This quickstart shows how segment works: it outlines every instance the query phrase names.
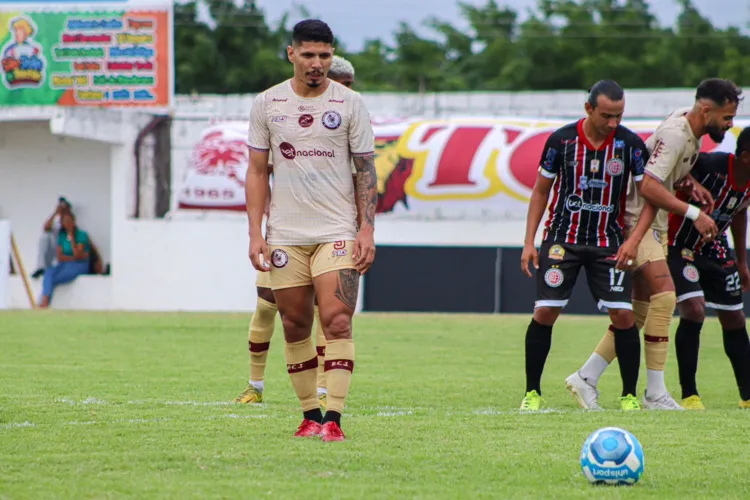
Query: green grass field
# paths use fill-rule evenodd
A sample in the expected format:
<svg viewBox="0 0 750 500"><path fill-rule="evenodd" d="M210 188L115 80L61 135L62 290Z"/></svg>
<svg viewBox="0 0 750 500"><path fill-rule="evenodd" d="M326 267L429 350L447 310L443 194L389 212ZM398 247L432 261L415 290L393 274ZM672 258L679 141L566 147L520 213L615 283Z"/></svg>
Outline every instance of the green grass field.
<svg viewBox="0 0 750 500"><path fill-rule="evenodd" d="M719 323L711 318L704 328L699 381L708 412L618 412L619 374L613 365L600 383L605 412L580 412L564 388L564 378L585 360L607 326L606 317L562 317L555 331L542 389L551 411L541 414L519 414L518 409L524 390L523 338L529 317L450 315L360 315L355 319L356 367L342 426L349 440L331 444L291 438L302 418L284 366L280 323L271 344L264 405L252 407L229 403L245 387L248 376L247 315L84 313L42 312L0 312L0 499L93 498L449 498L747 498L750 487L748 464L750 413L736 408L739 398L729 364L723 352ZM588 433L609 424L632 430L644 446L647 467L640 483L633 488L591 487L581 473L577 455ZM671 347L666 380L675 397L680 397L674 352ZM638 389L645 388L645 366Z"/></svg>

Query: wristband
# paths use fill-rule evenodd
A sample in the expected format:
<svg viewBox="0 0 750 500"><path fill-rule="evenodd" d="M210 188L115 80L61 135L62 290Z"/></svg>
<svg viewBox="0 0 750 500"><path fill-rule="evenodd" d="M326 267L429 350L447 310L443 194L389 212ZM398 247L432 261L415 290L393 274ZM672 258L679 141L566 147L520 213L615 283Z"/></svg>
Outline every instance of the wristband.
<svg viewBox="0 0 750 500"><path fill-rule="evenodd" d="M700 214L700 210L697 206L689 205L687 210L685 214L685 217L694 221L698 218Z"/></svg>

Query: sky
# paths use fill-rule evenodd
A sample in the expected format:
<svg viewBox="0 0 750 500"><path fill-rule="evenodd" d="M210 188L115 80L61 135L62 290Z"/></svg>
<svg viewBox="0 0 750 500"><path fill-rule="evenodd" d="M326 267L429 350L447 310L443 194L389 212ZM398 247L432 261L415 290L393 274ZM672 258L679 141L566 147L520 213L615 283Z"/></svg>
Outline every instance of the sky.
<svg viewBox="0 0 750 500"><path fill-rule="evenodd" d="M294 5L304 5L312 15L325 21L330 25L337 37L344 42L349 51L360 51L366 38L379 38L390 42L400 20L406 21L415 28L425 19L434 16L447 20L456 20L460 17L456 0L256 0L256 4L265 12L267 20L273 22L278 20L284 12L293 10ZM717 26L724 27L734 24L748 33L750 21L750 2L746 0L693 0L694 5ZM680 10L677 0L648 0L652 10L663 25L673 24ZM536 0L498 0L498 5L510 7L519 12L523 21L527 9L536 5ZM485 5L487 0L463 0L466 4ZM453 22L465 27L469 25ZM429 33L425 28L421 33Z"/></svg>

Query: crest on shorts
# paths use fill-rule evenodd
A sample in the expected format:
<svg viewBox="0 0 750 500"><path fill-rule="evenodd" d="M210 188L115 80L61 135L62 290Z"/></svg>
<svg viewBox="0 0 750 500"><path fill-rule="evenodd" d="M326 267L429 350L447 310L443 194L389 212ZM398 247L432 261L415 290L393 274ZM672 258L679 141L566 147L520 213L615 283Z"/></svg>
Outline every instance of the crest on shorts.
<svg viewBox="0 0 750 500"><path fill-rule="evenodd" d="M275 249L271 254L271 260L274 267L279 268L284 268L288 264L289 258L287 253L283 250L279 249Z"/></svg>
<svg viewBox="0 0 750 500"><path fill-rule="evenodd" d="M564 276L561 270L557 268L553 267L546 271L544 276L544 280L547 285L552 288L556 288L563 284Z"/></svg>
<svg viewBox="0 0 750 500"><path fill-rule="evenodd" d="M699 281L699 273L696 267L691 264L689 264L684 267L683 271L683 275L685 279L691 282L695 283Z"/></svg>
<svg viewBox="0 0 750 500"><path fill-rule="evenodd" d="M565 255L565 249L560 245L553 245L549 250L548 258L554 260L563 260Z"/></svg>
<svg viewBox="0 0 750 500"><path fill-rule="evenodd" d="M336 129L340 126L342 121L341 116L338 112L330 110L324 113L322 117L322 121L325 127L332 130Z"/></svg>
<svg viewBox="0 0 750 500"><path fill-rule="evenodd" d="M690 262L694 261L694 254L692 250L685 248L681 250L681 257L685 260L692 261Z"/></svg>
<svg viewBox="0 0 750 500"><path fill-rule="evenodd" d="M607 162L606 167L607 173L612 176L617 176L621 175L624 171L624 162L619 158L613 158Z"/></svg>

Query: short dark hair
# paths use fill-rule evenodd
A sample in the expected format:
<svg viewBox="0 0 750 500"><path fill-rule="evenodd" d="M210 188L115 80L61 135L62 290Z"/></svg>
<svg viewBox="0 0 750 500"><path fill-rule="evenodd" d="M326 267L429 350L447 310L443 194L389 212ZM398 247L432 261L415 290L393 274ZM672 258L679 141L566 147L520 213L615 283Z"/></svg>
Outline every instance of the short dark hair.
<svg viewBox="0 0 750 500"><path fill-rule="evenodd" d="M750 151L750 125L741 131L737 139L736 149L735 156L739 156L746 151Z"/></svg>
<svg viewBox="0 0 750 500"><path fill-rule="evenodd" d="M323 21L312 19L309 19L298 22L293 29L293 41L297 46L304 42L319 42L333 44L334 40L334 36L332 31L328 25Z"/></svg>
<svg viewBox="0 0 750 500"><path fill-rule="evenodd" d="M742 90L730 80L715 78L710 78L702 81L696 89L696 101L704 99L708 99L721 107L729 103L734 103L738 104L742 99Z"/></svg>
<svg viewBox="0 0 750 500"><path fill-rule="evenodd" d="M621 86L616 82L612 80L600 80L593 85L589 90L588 103L594 108L596 108L598 103L598 97L602 95L615 102L622 100L624 97L624 92Z"/></svg>

